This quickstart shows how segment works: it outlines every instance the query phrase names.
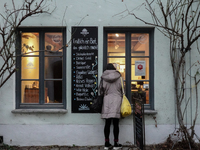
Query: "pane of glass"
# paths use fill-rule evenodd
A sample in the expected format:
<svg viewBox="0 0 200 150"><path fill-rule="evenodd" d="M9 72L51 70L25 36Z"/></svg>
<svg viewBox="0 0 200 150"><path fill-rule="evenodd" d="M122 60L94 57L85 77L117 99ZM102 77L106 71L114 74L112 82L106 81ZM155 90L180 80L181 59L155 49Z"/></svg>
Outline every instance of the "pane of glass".
<svg viewBox="0 0 200 150"><path fill-rule="evenodd" d="M21 50L22 54L29 55L39 55L39 33L35 32L37 33L25 33L25 32L21 34L21 46L22 46Z"/></svg>
<svg viewBox="0 0 200 150"><path fill-rule="evenodd" d="M39 57L21 57L21 78L24 79L39 79Z"/></svg>
<svg viewBox="0 0 200 150"><path fill-rule="evenodd" d="M149 58L131 58L131 80L149 80Z"/></svg>
<svg viewBox="0 0 200 150"><path fill-rule="evenodd" d="M108 34L108 40L107 42L108 46L107 50L108 48L108 54L106 55L111 56L125 56L125 34L114 33L110 34L112 33Z"/></svg>
<svg viewBox="0 0 200 150"><path fill-rule="evenodd" d="M39 81L35 81L31 80L33 81L22 81L21 84L21 103L39 103Z"/></svg>
<svg viewBox="0 0 200 150"><path fill-rule="evenodd" d="M135 34L131 34L131 56L149 56L149 34L145 33L133 33Z"/></svg>
<svg viewBox="0 0 200 150"><path fill-rule="evenodd" d="M141 81L137 82L131 82L131 89L132 97L133 101L135 99L142 99L144 103L145 104L149 104L149 82L146 82Z"/></svg>
<svg viewBox="0 0 200 150"><path fill-rule="evenodd" d="M45 57L45 79L62 79L62 66L63 62L62 61L62 57Z"/></svg>
<svg viewBox="0 0 200 150"><path fill-rule="evenodd" d="M62 81L45 81L45 103L62 103Z"/></svg>
<svg viewBox="0 0 200 150"><path fill-rule="evenodd" d="M62 48L63 46L63 41L62 34L63 33L59 32L54 33L56 32L52 33L45 33L45 51L46 49L45 55L55 55L53 54L59 55L57 54L61 55L63 50Z"/></svg>
<svg viewBox="0 0 200 150"><path fill-rule="evenodd" d="M126 69L125 62L125 58L108 58L108 63L113 63L116 68L121 74L124 80L125 80L125 75Z"/></svg>

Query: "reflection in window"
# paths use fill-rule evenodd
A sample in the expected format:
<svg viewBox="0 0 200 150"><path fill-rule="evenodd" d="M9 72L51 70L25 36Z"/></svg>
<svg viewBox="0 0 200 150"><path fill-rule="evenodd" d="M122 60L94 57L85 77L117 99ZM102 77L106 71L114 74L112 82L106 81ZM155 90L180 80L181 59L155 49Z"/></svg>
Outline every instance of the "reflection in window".
<svg viewBox="0 0 200 150"><path fill-rule="evenodd" d="M112 33L108 34L108 43L107 41L108 49L108 58L107 62L109 63L113 63L114 65L121 74L124 80L125 80L125 72L126 68L125 61L125 34L123 33Z"/></svg>
<svg viewBox="0 0 200 150"><path fill-rule="evenodd" d="M46 103L62 103L62 81L63 75L62 77L63 71L62 73L63 67L63 56L62 58L63 51L62 47L63 47L63 37L61 32L47 32L49 33L45 33L45 48L46 52L45 53L45 60L44 64L45 74L44 78L45 80L45 86L47 90L45 93L48 93L47 101Z"/></svg>
<svg viewBox="0 0 200 150"><path fill-rule="evenodd" d="M134 56L149 56L149 34L143 33L133 33L135 34L131 34L131 55Z"/></svg>
<svg viewBox="0 0 200 150"><path fill-rule="evenodd" d="M48 55L52 55L52 54L51 52L50 54L49 51L55 52L60 52L58 53L55 54L57 54L61 53L59 54L62 54L63 41L62 37L62 33L58 32L55 33L55 32L51 33L45 33L45 49L47 52L44 54ZM53 53L54 55L55 53Z"/></svg>
<svg viewBox="0 0 200 150"><path fill-rule="evenodd" d="M53 61L53 63L49 66L51 66L50 69L45 68L46 71L44 72L48 72L46 76L46 78L51 78L51 79L51 80L45 81L45 86L47 90L48 91L44 91L49 94L45 94L48 95L47 99L47 103L62 103L62 80L61 81L57 81L53 80L52 79L62 79L62 59L58 60ZM52 59L54 60L53 57ZM49 58L48 56L47 58Z"/></svg>
<svg viewBox="0 0 200 150"><path fill-rule="evenodd" d="M21 60L21 78L24 79L39 79L39 57L22 57Z"/></svg>
<svg viewBox="0 0 200 150"><path fill-rule="evenodd" d="M120 72L124 80L125 80L125 76L126 78L125 73L126 71L125 66L125 58L108 58L108 63L113 63L113 64L118 71Z"/></svg>
<svg viewBox="0 0 200 150"><path fill-rule="evenodd" d="M47 101L44 102L47 103L62 103L62 81L45 81L45 90L46 88L45 93L46 96L47 94Z"/></svg>
<svg viewBox="0 0 200 150"><path fill-rule="evenodd" d="M139 98L143 100L145 104L149 104L149 34L145 33L134 33L132 34L131 35L131 89L132 97L135 98Z"/></svg>
<svg viewBox="0 0 200 150"><path fill-rule="evenodd" d="M127 89L125 90L130 90L132 97L144 99L142 100L146 103L144 104L149 104L149 78L150 80L149 73L149 34L147 33L131 33L131 36L124 33L108 33L107 36L107 63L113 63L114 65L121 74L123 78L123 79L127 81L126 77L128 77L128 80L131 81L131 89ZM127 72L126 67L131 69L131 70L129 74L125 73ZM126 59L130 59L130 64L126 64ZM125 45L129 43L131 43L131 45ZM131 49L127 49L128 46ZM125 37L125 36L129 36L130 37ZM125 40L129 39L129 41Z"/></svg>
<svg viewBox="0 0 200 150"><path fill-rule="evenodd" d="M62 33L60 32L49 33L45 33L45 49L39 49L39 33L30 32L30 33L25 32L21 34L21 46L22 44L21 53L23 54L21 58L21 103L39 103L40 101L39 76L41 70L39 68L43 66L44 73L44 77L45 83L43 80L42 84L45 84L44 91L44 97L41 101L45 103L62 103L62 85L63 75L62 77L63 71L63 48L62 50L63 42ZM40 54L45 54L45 58L44 56L39 63L39 58Z"/></svg>
<svg viewBox="0 0 200 150"><path fill-rule="evenodd" d="M117 33L113 34L108 34L108 56L125 56L125 34L122 34Z"/></svg>
<svg viewBox="0 0 200 150"><path fill-rule="evenodd" d="M22 46L21 50L22 54L27 55L39 55L39 33L35 32L31 33L22 33L21 35L22 41L21 46Z"/></svg>
<svg viewBox="0 0 200 150"><path fill-rule="evenodd" d="M33 80L29 80L31 81L22 81L21 84L22 87L21 92L22 98L21 103L39 103L39 81Z"/></svg>
<svg viewBox="0 0 200 150"><path fill-rule="evenodd" d="M45 57L45 79L62 79L62 68L63 64L62 66L63 63L62 58L58 57Z"/></svg>
<svg viewBox="0 0 200 150"><path fill-rule="evenodd" d="M22 47L21 51L23 55L22 54L21 61L21 80L22 78L21 85L21 103L39 103L39 80L38 82L39 76L39 33L32 32L34 33L22 33L21 36L21 43Z"/></svg>
<svg viewBox="0 0 200 150"><path fill-rule="evenodd" d="M134 98L137 99L142 99L145 104L149 104L149 82L139 81L135 82L131 82L131 90L133 100Z"/></svg>

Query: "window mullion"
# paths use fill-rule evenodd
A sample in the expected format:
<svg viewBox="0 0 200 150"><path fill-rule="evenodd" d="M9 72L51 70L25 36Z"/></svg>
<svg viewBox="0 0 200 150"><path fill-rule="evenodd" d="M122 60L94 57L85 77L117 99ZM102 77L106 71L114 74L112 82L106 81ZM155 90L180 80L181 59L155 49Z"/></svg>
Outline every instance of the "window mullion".
<svg viewBox="0 0 200 150"><path fill-rule="evenodd" d="M126 34L125 44L125 48L126 54L125 53L126 57L126 95L129 100L131 100L131 34L132 33L128 32Z"/></svg>
<svg viewBox="0 0 200 150"><path fill-rule="evenodd" d="M44 90L41 89L44 89L44 69L45 71L44 66L44 50L43 52L44 48L44 32L40 32L39 39L39 48L40 52L39 57L39 90L40 88L39 93L39 104L44 104Z"/></svg>
<svg viewBox="0 0 200 150"><path fill-rule="evenodd" d="M66 53L66 47L64 47L63 50L63 64L62 68L63 66L62 70L63 68L62 81L63 79L62 83L63 81L62 88L62 95L63 93L62 97L62 101L64 105L65 109L66 107L66 100L65 102L66 96L66 85L65 87L66 83L66 77L65 79L66 75L66 66L67 68L66 63L66 56L67 58ZM63 35L63 45L65 45L66 37L66 32L64 29L63 33L62 37Z"/></svg>
<svg viewBox="0 0 200 150"><path fill-rule="evenodd" d="M149 74L150 72L149 81L150 79L149 86L150 88L149 93L150 105L151 109L154 109L154 83L153 85L154 81L154 31L152 30L150 34L149 43L149 55L150 59L149 60L150 65Z"/></svg>
<svg viewBox="0 0 200 150"><path fill-rule="evenodd" d="M21 32L19 31L17 35L18 38L15 39L17 39L16 42L16 57L17 55L16 64L16 68L20 70L16 73L16 108L19 108L21 103Z"/></svg>

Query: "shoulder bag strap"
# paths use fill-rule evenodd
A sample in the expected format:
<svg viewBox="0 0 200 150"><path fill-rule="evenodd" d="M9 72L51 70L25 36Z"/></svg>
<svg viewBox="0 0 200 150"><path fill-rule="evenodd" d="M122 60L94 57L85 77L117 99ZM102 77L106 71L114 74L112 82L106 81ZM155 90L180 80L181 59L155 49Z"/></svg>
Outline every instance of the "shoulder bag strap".
<svg viewBox="0 0 200 150"><path fill-rule="evenodd" d="M99 89L100 95L103 94L104 94L103 83L103 79L101 77Z"/></svg>
<svg viewBox="0 0 200 150"><path fill-rule="evenodd" d="M122 77L120 77L121 79L122 91L124 95L124 92L123 81Z"/></svg>

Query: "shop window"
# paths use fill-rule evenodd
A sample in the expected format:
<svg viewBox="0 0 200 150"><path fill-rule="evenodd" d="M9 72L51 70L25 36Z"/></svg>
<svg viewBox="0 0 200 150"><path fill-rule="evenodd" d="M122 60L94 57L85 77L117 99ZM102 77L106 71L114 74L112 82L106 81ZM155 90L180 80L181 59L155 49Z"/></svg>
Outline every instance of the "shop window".
<svg viewBox="0 0 200 150"><path fill-rule="evenodd" d="M65 83L66 67L66 57L65 44L65 28L19 28L18 33L18 40L16 44L17 58L16 63L18 70L16 74L16 100L17 108L65 108L65 96L66 98L65 91L66 87Z"/></svg>
<svg viewBox="0 0 200 150"><path fill-rule="evenodd" d="M121 74L124 80L126 95L132 103L134 98L138 98L143 99L144 104L146 109L154 109L154 92L153 86L154 72L153 61L154 63L153 56L153 32L154 30L150 28L146 29L119 28L105 28L104 31L104 68L107 63L113 63L117 69Z"/></svg>

